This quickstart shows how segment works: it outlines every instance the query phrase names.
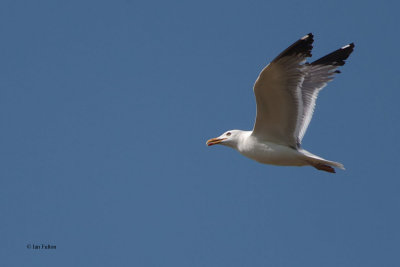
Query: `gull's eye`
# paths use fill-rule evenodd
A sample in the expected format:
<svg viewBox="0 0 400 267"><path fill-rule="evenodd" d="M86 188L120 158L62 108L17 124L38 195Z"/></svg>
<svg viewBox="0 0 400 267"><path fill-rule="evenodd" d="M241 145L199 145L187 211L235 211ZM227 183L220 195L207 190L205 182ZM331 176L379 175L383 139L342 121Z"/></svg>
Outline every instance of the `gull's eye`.
<svg viewBox="0 0 400 267"><path fill-rule="evenodd" d="M229 136L231 135L231 132L227 132L226 135Z"/></svg>

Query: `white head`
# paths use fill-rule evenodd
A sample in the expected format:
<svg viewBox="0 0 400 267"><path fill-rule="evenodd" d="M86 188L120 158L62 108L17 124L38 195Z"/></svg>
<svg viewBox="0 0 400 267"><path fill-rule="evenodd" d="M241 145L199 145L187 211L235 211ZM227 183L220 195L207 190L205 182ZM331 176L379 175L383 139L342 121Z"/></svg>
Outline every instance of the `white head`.
<svg viewBox="0 0 400 267"><path fill-rule="evenodd" d="M219 144L231 147L236 149L238 143L241 138L242 134L245 131L237 130L230 130L228 131L227 131L220 136L216 138L209 139L206 143L207 146L211 146L214 145Z"/></svg>

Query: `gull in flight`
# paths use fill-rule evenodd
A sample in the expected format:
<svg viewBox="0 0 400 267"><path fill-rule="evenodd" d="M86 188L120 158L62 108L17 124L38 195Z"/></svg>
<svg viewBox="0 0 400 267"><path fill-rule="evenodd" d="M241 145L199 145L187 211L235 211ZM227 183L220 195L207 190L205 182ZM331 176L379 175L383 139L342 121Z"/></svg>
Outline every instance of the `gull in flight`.
<svg viewBox="0 0 400 267"><path fill-rule="evenodd" d="M343 165L337 162L326 160L301 148L301 142L311 120L319 91L325 87L329 81L333 79L335 74L340 72L337 68L344 65L346 60L353 51L354 43L349 44L311 63L306 63L306 58L311 56L313 37L311 33L294 43L280 54L262 70L254 85L254 92L257 104L255 125L252 131L230 130L215 138L210 139L205 143L209 146L219 144L234 148L243 155L260 163L285 166L312 166L319 170L335 173L334 167L344 169Z"/></svg>

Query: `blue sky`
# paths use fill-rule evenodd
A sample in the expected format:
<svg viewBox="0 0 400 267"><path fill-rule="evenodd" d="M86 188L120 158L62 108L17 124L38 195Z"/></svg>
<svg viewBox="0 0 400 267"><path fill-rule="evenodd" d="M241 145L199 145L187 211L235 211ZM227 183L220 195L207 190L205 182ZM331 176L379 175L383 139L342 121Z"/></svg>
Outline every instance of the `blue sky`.
<svg viewBox="0 0 400 267"><path fill-rule="evenodd" d="M399 67L398 2L390 1L42 1L4 1L0 5L0 148L0 237L0 266L202 266L399 266L400 182L397 168L399 164ZM261 69L283 49L311 31L315 36L313 57L317 58L353 41L357 46L339 76L321 92L313 119L303 141L304 148L328 159L342 162L347 169L334 175L306 167L280 167L258 164L225 147L205 147L205 141L229 129L252 129L255 111L252 86ZM56 250L27 250L27 244L48 244L57 246Z"/></svg>

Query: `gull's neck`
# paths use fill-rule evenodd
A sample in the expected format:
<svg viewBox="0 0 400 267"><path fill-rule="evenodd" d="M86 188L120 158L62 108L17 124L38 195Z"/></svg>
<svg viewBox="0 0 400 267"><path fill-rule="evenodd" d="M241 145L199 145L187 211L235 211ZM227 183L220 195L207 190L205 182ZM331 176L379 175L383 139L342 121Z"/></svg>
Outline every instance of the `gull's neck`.
<svg viewBox="0 0 400 267"><path fill-rule="evenodd" d="M252 131L248 131L238 130L240 131L236 134L235 139L231 140L233 141L227 144L227 145L237 150L239 150L240 147L243 146L251 135L252 133Z"/></svg>

